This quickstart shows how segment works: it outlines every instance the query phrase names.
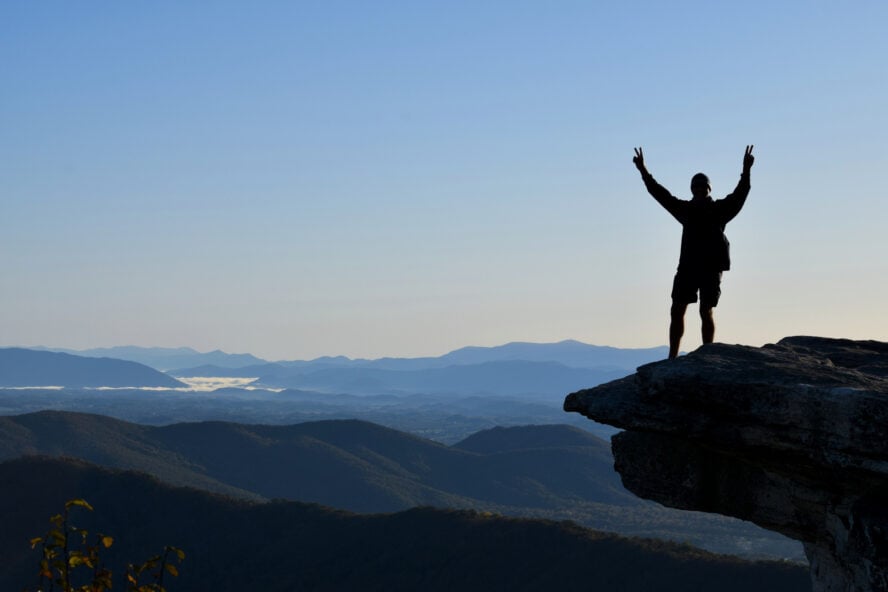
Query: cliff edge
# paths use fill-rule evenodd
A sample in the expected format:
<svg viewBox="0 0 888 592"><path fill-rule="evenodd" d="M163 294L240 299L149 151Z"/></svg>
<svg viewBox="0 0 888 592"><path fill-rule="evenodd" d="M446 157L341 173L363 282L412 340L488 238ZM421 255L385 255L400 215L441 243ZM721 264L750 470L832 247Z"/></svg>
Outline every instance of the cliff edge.
<svg viewBox="0 0 888 592"><path fill-rule="evenodd" d="M612 439L616 467L626 487L639 496L676 508L718 513L745 519L803 542L811 567L814 592L888 590L888 343L809 337L790 337L760 348L721 344L706 345L684 357L641 366L635 375L567 395L563 408L626 430Z"/></svg>

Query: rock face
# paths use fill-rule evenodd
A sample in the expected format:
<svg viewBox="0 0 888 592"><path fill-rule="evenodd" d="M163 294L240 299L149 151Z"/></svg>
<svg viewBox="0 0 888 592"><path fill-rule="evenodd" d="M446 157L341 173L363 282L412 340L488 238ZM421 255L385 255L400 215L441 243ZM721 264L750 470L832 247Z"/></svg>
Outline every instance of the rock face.
<svg viewBox="0 0 888 592"><path fill-rule="evenodd" d="M791 337L761 348L720 344L706 345L685 357L641 366L635 375L568 395L564 410L579 412L593 420L626 429L613 439L615 466L627 488L638 495L677 508L718 513L744 519L802 541L810 561L814 592L888 590L888 343L807 337Z"/></svg>

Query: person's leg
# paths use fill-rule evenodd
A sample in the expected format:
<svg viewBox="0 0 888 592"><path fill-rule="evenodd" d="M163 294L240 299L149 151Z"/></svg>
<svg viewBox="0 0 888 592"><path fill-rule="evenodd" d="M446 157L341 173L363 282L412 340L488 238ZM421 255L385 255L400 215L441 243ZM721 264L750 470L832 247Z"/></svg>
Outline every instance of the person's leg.
<svg viewBox="0 0 888 592"><path fill-rule="evenodd" d="M687 306L697 300L697 289L693 274L688 275L687 270L678 270L674 278L671 296L672 302L670 313L671 319L669 331L669 359L674 359L678 356L680 343L684 332L684 318Z"/></svg>
<svg viewBox="0 0 888 592"><path fill-rule="evenodd" d="M704 306L701 302L700 310L702 337L702 343L707 344L712 343L714 340L715 324L714 323L713 308Z"/></svg>
<svg viewBox="0 0 888 592"><path fill-rule="evenodd" d="M702 342L705 344L713 343L715 330L714 315L714 309L717 305L719 301L721 292L720 288L721 278L721 272L715 272L705 275L701 283L700 292L700 306L699 310L701 321Z"/></svg>
<svg viewBox="0 0 888 592"><path fill-rule="evenodd" d="M669 359L673 359L677 357L680 343L684 330L684 316L687 308L687 304L677 302L673 302L671 309L671 320L669 332L669 340L670 344L669 353Z"/></svg>

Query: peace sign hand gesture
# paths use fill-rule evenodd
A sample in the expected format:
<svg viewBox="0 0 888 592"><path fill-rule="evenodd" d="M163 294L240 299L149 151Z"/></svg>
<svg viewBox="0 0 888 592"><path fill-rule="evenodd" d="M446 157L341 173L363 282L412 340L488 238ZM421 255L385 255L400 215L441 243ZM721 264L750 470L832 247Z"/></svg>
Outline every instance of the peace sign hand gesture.
<svg viewBox="0 0 888 592"><path fill-rule="evenodd" d="M743 173L749 173L755 159L753 155L752 156L753 145L747 145L744 156L743 161Z"/></svg>
<svg viewBox="0 0 888 592"><path fill-rule="evenodd" d="M635 154L633 158L633 162L636 166L639 171L643 172L646 170L642 148L641 147L637 148L634 148Z"/></svg>

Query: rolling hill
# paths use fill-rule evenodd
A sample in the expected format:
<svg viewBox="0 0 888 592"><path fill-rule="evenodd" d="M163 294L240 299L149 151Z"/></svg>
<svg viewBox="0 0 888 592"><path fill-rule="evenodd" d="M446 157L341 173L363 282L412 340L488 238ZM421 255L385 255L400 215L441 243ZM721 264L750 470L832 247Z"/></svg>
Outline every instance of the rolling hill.
<svg viewBox="0 0 888 592"><path fill-rule="evenodd" d="M179 422L224 421L241 423L285 425L328 419L359 419L383 425L448 444L453 444L476 432L499 425L568 424L581 427L607 439L618 430L563 411L563 397L551 396L534 400L511 397L432 395L425 394L393 395L356 395L321 393L288 389L281 392L235 388L223 388L210 392L153 391L133 389L112 391L73 389L52 390L38 389L0 389L0 415L19 415L47 409L98 414L146 425L167 425Z"/></svg>
<svg viewBox="0 0 888 592"><path fill-rule="evenodd" d="M60 511L66 499L84 498L96 508L92 514L75 508L78 527L113 535L115 543L102 557L119 579L125 562L140 561L172 544L187 553L176 578L166 578L167 589L200 591L381 590L454 590L565 591L599 589L617 592L691 590L745 591L750 590L810 591L810 581L805 567L786 563L750 562L706 553L687 546L649 540L628 539L585 529L570 523L503 518L470 511L448 511L420 508L394 514L360 515L294 502L253 503L219 496L192 489L173 488L141 473L114 471L71 460L28 458L0 463L0 507L16 509L5 517L0 549L4 567L0 572L0 590L16 590L37 584L35 574L40 552L30 550L28 540L47 531L49 516Z"/></svg>
<svg viewBox="0 0 888 592"><path fill-rule="evenodd" d="M613 468L608 444L590 434L585 446L550 447L524 451L491 449L487 454L444 445L378 425L355 420L333 420L282 426L245 425L221 422L206 422L150 427L90 414L48 411L0 418L0 460L30 454L76 457L105 466L144 471L175 485L192 486L217 492L256 498L281 498L319 503L356 511L390 511L424 505L456 507L499 506L524 506L551 508L581 500L620 505L641 505L637 499L623 489ZM580 431L563 425L562 430Z"/></svg>
<svg viewBox="0 0 888 592"><path fill-rule="evenodd" d="M25 415L0 417L0 460L29 455L73 456L108 467L145 471L173 485L189 486L248 499L284 499L312 502L360 512L396 511L423 505L487 510L510 515L573 520L598 529L684 541L723 552L802 558L799 544L741 521L667 509L639 499L625 490L613 469L608 443L570 426L528 426L484 431L451 447L371 423L353 420L322 421L282 426L247 425L222 422L205 422L152 427L81 413L45 411Z"/></svg>

